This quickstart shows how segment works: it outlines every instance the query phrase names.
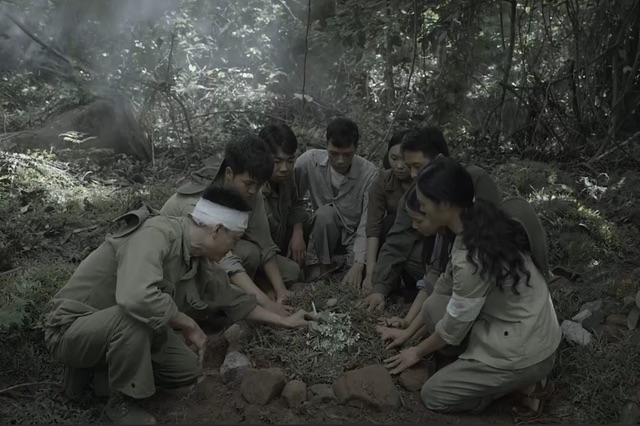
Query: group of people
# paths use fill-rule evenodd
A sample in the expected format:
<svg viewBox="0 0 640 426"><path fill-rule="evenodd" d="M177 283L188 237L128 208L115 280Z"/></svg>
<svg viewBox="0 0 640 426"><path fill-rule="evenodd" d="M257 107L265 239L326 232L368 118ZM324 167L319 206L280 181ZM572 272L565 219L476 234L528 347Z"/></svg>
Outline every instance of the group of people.
<svg viewBox="0 0 640 426"><path fill-rule="evenodd" d="M371 311L383 310L386 296L400 293L411 306L405 318L382 318L378 330L389 348L401 347L411 340L419 342L384 361L394 375L437 353L456 357L427 380L420 393L427 408L440 412L480 411L496 398L515 391L523 399L513 410L523 419L537 416L553 387L547 379L553 367L561 333L546 283L550 279L544 230L530 205L520 197L503 199L491 177L481 167L464 166L449 156L447 142L438 127L423 127L398 131L389 141L383 171L357 153L360 137L357 124L345 117L330 121L326 131L326 149L309 149L299 155L298 140L290 127L281 123L269 124L258 133L228 142L221 160L192 173L158 211L146 206L120 217L125 226L107 239L81 263L67 284L53 297L45 325L45 341L52 354L65 365L65 392L70 399L80 399L102 373L110 395L104 412L113 423L155 423L154 417L138 405L138 400L151 396L157 388L170 389L194 385L201 377L207 337L198 324L221 310L231 321L246 320L293 328L306 326L311 315L302 309L294 313L287 305L293 283L332 277L337 255L349 258L341 285L358 287L364 295L356 304ZM304 196L308 192L313 213L309 214Z"/></svg>

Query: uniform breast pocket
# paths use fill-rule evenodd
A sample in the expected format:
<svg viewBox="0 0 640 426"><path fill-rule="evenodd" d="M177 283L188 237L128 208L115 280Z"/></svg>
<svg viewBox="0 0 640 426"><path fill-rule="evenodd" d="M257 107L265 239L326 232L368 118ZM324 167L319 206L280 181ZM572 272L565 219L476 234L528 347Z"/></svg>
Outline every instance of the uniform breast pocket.
<svg viewBox="0 0 640 426"><path fill-rule="evenodd" d="M176 287L175 281L170 279L171 278L164 278L161 283L158 284L158 287L162 292L167 293L172 297L176 296L175 295Z"/></svg>
<svg viewBox="0 0 640 426"><path fill-rule="evenodd" d="M522 333L522 326L521 322L506 322L495 319L491 319L485 322L486 332L486 346L496 357L516 360L522 358L525 354Z"/></svg>

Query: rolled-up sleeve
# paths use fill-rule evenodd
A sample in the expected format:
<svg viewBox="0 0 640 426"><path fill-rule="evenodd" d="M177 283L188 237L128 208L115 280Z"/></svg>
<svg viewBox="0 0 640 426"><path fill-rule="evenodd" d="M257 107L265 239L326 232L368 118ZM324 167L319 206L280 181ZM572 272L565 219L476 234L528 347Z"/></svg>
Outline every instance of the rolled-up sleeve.
<svg viewBox="0 0 640 426"><path fill-rule="evenodd" d="M223 310L228 317L233 321L238 321L246 317L257 305L257 298L253 295L248 294L230 283L227 273L220 266L210 263L204 267L204 278L206 282L202 296L202 300L207 304L209 309L214 310Z"/></svg>
<svg viewBox="0 0 640 426"><path fill-rule="evenodd" d="M118 264L117 271L117 279L115 299L117 304L123 308L132 317L154 329L159 329L167 325L170 318L177 313L178 309L170 294L161 291L159 286L163 279L163 264L170 248L169 242L160 230L153 228L145 228L134 235L115 253Z"/></svg>
<svg viewBox="0 0 640 426"><path fill-rule="evenodd" d="M368 196L372 183L377 175L377 171L374 169L366 178L364 185L366 185L363 192L364 196L361 202L362 210L359 222L356 231L356 235L353 248L354 254L354 262L365 264L366 262L366 228L368 212Z"/></svg>
<svg viewBox="0 0 640 426"><path fill-rule="evenodd" d="M251 215L250 223L242 238L253 243L259 248L261 260L261 265L263 265L280 251L279 249L273 241L271 234L264 203L264 198L261 193L256 196L255 206L254 204Z"/></svg>
<svg viewBox="0 0 640 426"><path fill-rule="evenodd" d="M229 276L232 276L238 273L246 272L243 266L242 267L242 262L240 258L232 252L228 252L223 258L220 262L221 267L226 271Z"/></svg>
<svg viewBox="0 0 640 426"><path fill-rule="evenodd" d="M369 189L366 228L366 236L369 238L380 238L381 224L386 212L386 204L384 183L384 174L380 173L372 183Z"/></svg>
<svg viewBox="0 0 640 426"><path fill-rule="evenodd" d="M452 256L451 269L453 284L453 291L444 316L436 325L436 331L447 344L455 346L460 345L463 340L470 330L485 304L487 295L490 289L491 283L481 277L476 268L466 260L466 250L459 250Z"/></svg>

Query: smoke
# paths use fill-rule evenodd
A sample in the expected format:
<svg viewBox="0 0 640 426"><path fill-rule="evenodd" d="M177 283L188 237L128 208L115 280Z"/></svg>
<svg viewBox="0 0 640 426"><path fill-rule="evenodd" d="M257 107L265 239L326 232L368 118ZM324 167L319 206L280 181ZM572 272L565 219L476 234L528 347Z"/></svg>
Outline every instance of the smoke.
<svg viewBox="0 0 640 426"><path fill-rule="evenodd" d="M225 81L238 78L241 86L251 86L251 90L262 90L257 87L267 85L267 89L291 99L301 89L306 27L306 0L244 0L240 2L231 0L31 0L7 5L6 9L41 40L90 72L94 91L100 92L106 86L135 88L141 80L162 80L166 72L172 38L177 39L171 57L172 70L208 69ZM328 16L313 16L307 61L307 93L317 99L329 90L342 91L335 87L337 60L343 50L332 43L327 31L318 31L317 27L335 12L335 0L316 0L311 12L321 11ZM33 71L38 77L56 79L55 75L46 73L52 62L65 67L64 61L57 59L10 21L0 7L0 76L23 71Z"/></svg>

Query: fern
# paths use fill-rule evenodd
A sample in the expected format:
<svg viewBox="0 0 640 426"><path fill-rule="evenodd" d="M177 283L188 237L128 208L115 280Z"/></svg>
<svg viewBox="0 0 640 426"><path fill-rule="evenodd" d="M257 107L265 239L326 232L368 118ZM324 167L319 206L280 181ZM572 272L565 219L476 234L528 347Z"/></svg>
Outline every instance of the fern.
<svg viewBox="0 0 640 426"><path fill-rule="evenodd" d="M26 307L28 303L26 300L19 297L14 296L12 301L5 304L0 307L0 330L7 329L13 326L22 326L27 316Z"/></svg>

